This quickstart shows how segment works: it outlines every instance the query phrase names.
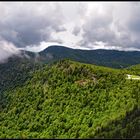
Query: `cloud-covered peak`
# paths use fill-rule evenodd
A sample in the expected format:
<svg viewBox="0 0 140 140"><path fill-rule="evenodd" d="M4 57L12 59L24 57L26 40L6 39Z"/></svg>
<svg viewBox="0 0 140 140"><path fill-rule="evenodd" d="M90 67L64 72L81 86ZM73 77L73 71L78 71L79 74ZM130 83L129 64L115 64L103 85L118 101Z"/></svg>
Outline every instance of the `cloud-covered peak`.
<svg viewBox="0 0 140 140"><path fill-rule="evenodd" d="M134 49L139 50L140 48L140 11L140 2L13 2L0 2L0 38L2 38L4 42L11 42L15 48L25 48L31 50L37 51L43 48L46 48L47 43L51 42L55 42L59 44L66 45L73 48L80 48L91 49L100 48L107 49L111 48L123 50L132 50ZM0 58L5 57L5 55L2 56L3 50L7 49L6 45L1 45Z"/></svg>

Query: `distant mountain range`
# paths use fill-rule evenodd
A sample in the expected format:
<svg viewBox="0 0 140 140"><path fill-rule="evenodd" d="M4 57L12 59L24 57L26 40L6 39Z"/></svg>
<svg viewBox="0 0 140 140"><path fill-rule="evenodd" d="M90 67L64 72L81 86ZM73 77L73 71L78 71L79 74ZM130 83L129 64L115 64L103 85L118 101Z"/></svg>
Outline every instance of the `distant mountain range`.
<svg viewBox="0 0 140 140"><path fill-rule="evenodd" d="M108 50L99 49L95 50L84 50L68 48L63 46L51 46L40 52L36 55L34 53L28 52L27 51L24 53L34 59L44 63L49 63L55 61L57 61L63 59L68 59L80 62L92 64L98 65L115 68L124 68L128 67L132 65L140 64L140 52L138 51L126 51Z"/></svg>

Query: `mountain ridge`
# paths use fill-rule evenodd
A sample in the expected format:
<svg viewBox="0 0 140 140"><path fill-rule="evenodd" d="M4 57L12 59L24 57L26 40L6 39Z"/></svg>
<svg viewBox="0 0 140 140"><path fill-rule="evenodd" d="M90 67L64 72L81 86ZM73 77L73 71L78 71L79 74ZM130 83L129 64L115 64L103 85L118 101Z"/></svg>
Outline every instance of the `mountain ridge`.
<svg viewBox="0 0 140 140"><path fill-rule="evenodd" d="M139 138L140 134L140 129L139 125L140 117L140 100L139 96L140 86L139 81L131 80L126 79L126 74L132 72L128 70L115 69L77 62L69 60L60 60L52 65L44 65L43 68L33 72L33 76L27 80L23 86L18 86L13 89L4 92L1 100L0 113L0 137L3 138ZM139 65L135 67L138 69Z"/></svg>
<svg viewBox="0 0 140 140"><path fill-rule="evenodd" d="M91 50L73 49L68 47L57 45L51 45L42 51L38 52L34 52L25 50L21 50L21 54L15 57L21 56L21 57L30 59L33 61L38 61L42 63L49 63L63 59L68 58L66 59L71 59L71 60L80 62L92 64L96 65L109 67L116 68L125 68L133 65L140 64L140 52L138 51L129 51L111 50L101 49ZM14 57L13 55L12 57Z"/></svg>
<svg viewBox="0 0 140 140"><path fill-rule="evenodd" d="M135 65L140 63L140 52L138 51L128 51L110 50L99 49L95 50L88 50L74 49L63 46L59 46L55 45L56 46L51 46L40 52L39 53L40 56L42 56L46 57L46 60L46 62L59 60L62 59L66 58L77 61L82 62L98 65L101 65L114 68L123 68L127 67L131 65ZM51 56L51 59L49 59L50 58L45 56L47 55L45 54L49 54L49 56Z"/></svg>

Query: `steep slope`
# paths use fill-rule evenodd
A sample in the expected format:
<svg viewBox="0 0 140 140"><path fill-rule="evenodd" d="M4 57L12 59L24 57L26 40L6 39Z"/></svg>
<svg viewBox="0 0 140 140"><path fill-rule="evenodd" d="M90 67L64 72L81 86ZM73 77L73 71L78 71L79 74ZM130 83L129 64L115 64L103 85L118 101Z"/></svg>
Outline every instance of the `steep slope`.
<svg viewBox="0 0 140 140"><path fill-rule="evenodd" d="M48 66L48 65L34 73L32 78L27 80L25 86L21 87L5 92L3 99L3 104L0 115L0 137L3 138L138 138L140 135L140 82L133 80L127 80L125 74L129 70L120 70L96 66L88 64L83 64L67 60L63 60Z"/></svg>
<svg viewBox="0 0 140 140"><path fill-rule="evenodd" d="M0 94L3 91L7 90L12 88L13 89L17 86L21 85L29 78L31 78L31 72L32 72L37 69L39 69L41 66L41 64L34 61L35 59L35 54L30 52L21 52L21 55L17 56L13 56L8 59L7 62L3 63L0 63Z"/></svg>
<svg viewBox="0 0 140 140"><path fill-rule="evenodd" d="M139 64L140 64L140 52L136 51L129 52L125 51L107 50L100 50L102 49L96 50L85 50L73 49L62 46L51 46L49 47L43 51L39 53L40 55L40 59L45 62L47 63L50 62L55 61L66 58L70 58L69 59L81 62L93 64L110 67L117 68L124 68L132 65Z"/></svg>

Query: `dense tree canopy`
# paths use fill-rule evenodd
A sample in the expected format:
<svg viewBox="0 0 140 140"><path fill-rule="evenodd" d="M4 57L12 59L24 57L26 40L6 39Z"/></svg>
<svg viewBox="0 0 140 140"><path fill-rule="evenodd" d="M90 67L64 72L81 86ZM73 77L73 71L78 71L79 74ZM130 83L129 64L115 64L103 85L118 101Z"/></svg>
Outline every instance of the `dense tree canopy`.
<svg viewBox="0 0 140 140"><path fill-rule="evenodd" d="M136 73L135 70L124 69L120 70L87 64L84 64L68 60L62 60L53 64L42 67L42 69L34 71L32 76L26 82L22 87L18 86L13 89L6 90L1 96L0 119L0 137L3 138L139 138L140 136L140 80L130 80L126 79L126 74L131 73L131 74Z"/></svg>

